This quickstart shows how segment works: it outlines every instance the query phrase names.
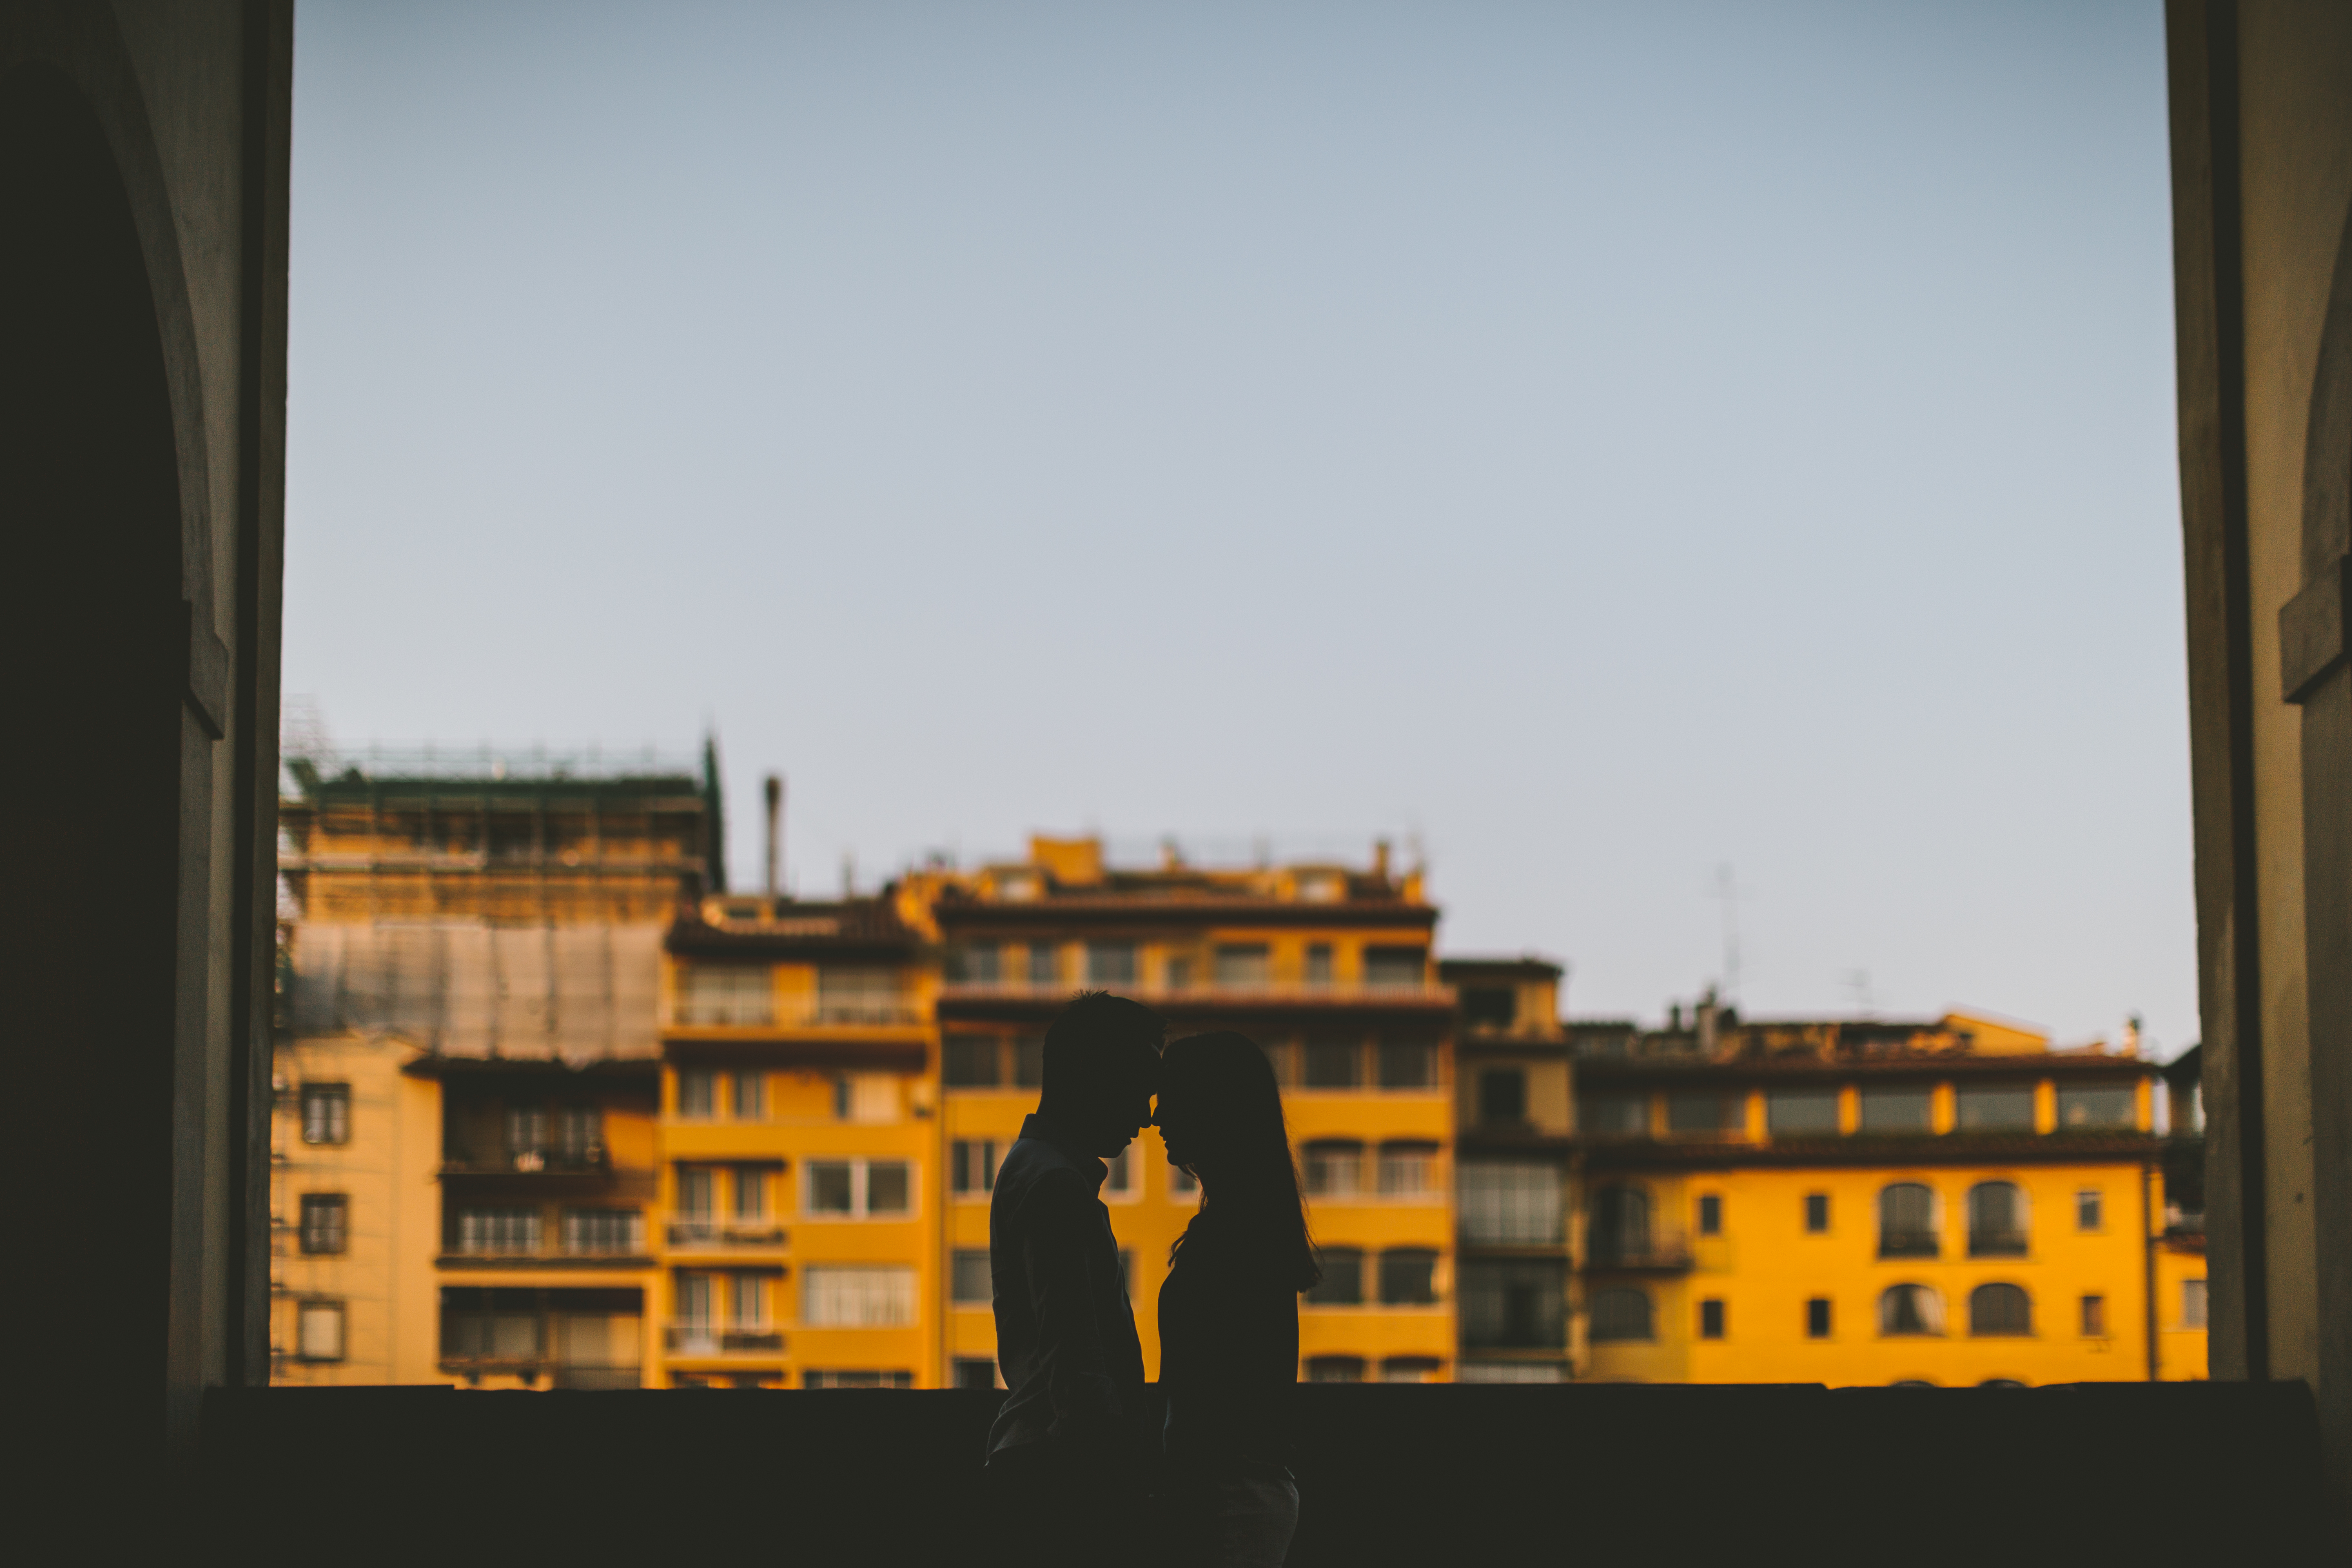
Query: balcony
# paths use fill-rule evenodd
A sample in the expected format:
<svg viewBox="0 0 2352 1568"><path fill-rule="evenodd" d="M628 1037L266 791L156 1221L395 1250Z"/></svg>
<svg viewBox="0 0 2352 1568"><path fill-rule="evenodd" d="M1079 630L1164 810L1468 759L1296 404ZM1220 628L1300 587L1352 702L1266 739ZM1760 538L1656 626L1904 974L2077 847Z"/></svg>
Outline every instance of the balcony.
<svg viewBox="0 0 2352 1568"><path fill-rule="evenodd" d="M913 996L903 993L828 997L810 997L789 1005L747 1006L732 1003L699 1003L687 998L670 1008L667 1022L672 1026L747 1028L805 1027L814 1026L907 1026L925 1023L924 1012Z"/></svg>
<svg viewBox="0 0 2352 1568"><path fill-rule="evenodd" d="M785 1337L781 1330L740 1325L726 1328L705 1322L677 1322L665 1328L665 1348L672 1354L686 1357L707 1357L739 1354L775 1354L784 1350Z"/></svg>
<svg viewBox="0 0 2352 1568"><path fill-rule="evenodd" d="M2028 1252L2028 1236L2021 1230L1973 1230L1969 1237L1969 1256L1972 1258L2025 1257Z"/></svg>
<svg viewBox="0 0 2352 1568"><path fill-rule="evenodd" d="M1310 1005L1325 1004L1440 1005L1451 1008L1454 1000L1454 988L1427 981L1395 983L1338 982L1322 984L1266 982L1243 983L1212 981L1173 987L1161 981L1087 981L1082 982L1012 980L987 982L959 981L947 984L940 992L942 1002L1013 1000L1064 1001L1079 989L1103 988L1137 1000L1181 1004Z"/></svg>
<svg viewBox="0 0 2352 1568"><path fill-rule="evenodd" d="M1677 1235L1594 1236L1589 1239L1584 1264L1587 1268L1625 1272L1671 1273L1687 1271L1694 1266L1692 1251L1686 1238Z"/></svg>
<svg viewBox="0 0 2352 1568"><path fill-rule="evenodd" d="M712 1250L781 1249L788 1243L787 1229L768 1220L739 1219L721 1220L707 1217L679 1217L667 1226L667 1246L674 1250Z"/></svg>
<svg viewBox="0 0 2352 1568"><path fill-rule="evenodd" d="M480 1150L453 1149L446 1151L441 1169L444 1174L611 1174L614 1168L608 1150L600 1144L574 1150L552 1149Z"/></svg>
<svg viewBox="0 0 2352 1568"><path fill-rule="evenodd" d="M1882 1258L1933 1258L1940 1256L1939 1237L1933 1230L1895 1229L1889 1228L1881 1230L1877 1256Z"/></svg>

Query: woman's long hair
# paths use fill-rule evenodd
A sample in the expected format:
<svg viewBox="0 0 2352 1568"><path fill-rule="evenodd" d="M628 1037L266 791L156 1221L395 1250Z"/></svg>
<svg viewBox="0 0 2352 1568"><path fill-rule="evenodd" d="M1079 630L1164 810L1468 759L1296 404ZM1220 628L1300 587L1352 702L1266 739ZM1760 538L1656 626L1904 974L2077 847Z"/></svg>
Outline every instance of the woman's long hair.
<svg viewBox="0 0 2352 1568"><path fill-rule="evenodd" d="M1206 1220L1221 1238L1265 1260L1301 1292L1320 1280L1322 1273L1308 1227L1277 1085L1270 1062L1259 1046L1237 1032L1221 1031L1180 1037L1166 1047L1160 1065L1160 1094L1181 1099L1195 1116L1215 1119L1228 1158L1212 1191L1204 1183L1202 1212L1193 1224ZM1171 1262L1191 1234L1190 1225L1171 1248Z"/></svg>

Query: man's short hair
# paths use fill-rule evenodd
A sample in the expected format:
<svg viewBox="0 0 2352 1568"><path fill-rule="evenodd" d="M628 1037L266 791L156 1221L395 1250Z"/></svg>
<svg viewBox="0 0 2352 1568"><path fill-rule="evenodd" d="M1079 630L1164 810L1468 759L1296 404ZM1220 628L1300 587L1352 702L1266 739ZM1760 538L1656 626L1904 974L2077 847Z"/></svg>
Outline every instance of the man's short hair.
<svg viewBox="0 0 2352 1568"><path fill-rule="evenodd" d="M1045 1040L1045 1089L1049 1096L1082 1099L1120 1085L1139 1052L1157 1057L1168 1031L1164 1019L1149 1008L1130 999L1097 990L1077 995L1051 1024Z"/></svg>

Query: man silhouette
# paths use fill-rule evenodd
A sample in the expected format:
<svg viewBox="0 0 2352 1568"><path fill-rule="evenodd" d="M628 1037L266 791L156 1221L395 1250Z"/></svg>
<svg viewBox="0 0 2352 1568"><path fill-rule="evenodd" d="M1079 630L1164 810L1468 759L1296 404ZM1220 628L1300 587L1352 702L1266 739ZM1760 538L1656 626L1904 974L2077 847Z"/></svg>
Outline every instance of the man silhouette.
<svg viewBox="0 0 2352 1568"><path fill-rule="evenodd" d="M1098 1194L1108 1166L1150 1120L1154 1075L1165 1026L1156 1014L1129 999L1093 992L1076 998L1047 1031L1040 1109L1026 1119L995 1180L990 1216L991 1265L999 1363L1009 1392L988 1435L987 1475L1006 1562L1046 1565L1108 1562L1131 1555L1140 1528L1140 1445L1134 1428L1145 1382L1140 1349L1108 1214Z"/></svg>

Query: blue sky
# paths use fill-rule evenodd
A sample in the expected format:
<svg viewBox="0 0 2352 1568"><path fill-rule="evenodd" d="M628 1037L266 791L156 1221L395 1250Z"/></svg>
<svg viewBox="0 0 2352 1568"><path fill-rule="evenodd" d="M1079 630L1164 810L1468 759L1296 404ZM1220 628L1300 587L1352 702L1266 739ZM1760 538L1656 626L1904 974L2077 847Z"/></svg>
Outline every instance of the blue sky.
<svg viewBox="0 0 2352 1568"><path fill-rule="evenodd" d="M1739 1000L1754 1015L1991 1008L2083 1039L2140 1012L2166 1055L2196 1037L2160 12L2158 5L366 5L305 0L297 37L286 689L315 700L336 740L692 744L715 727L736 804L731 864L755 873L757 776L788 773L792 877L814 896L941 849L968 862L1014 850L1033 829L1218 845L1419 843L1454 952L1538 951L1569 963L1571 1012L1655 1016L1724 970L1721 867L1738 892Z"/></svg>

